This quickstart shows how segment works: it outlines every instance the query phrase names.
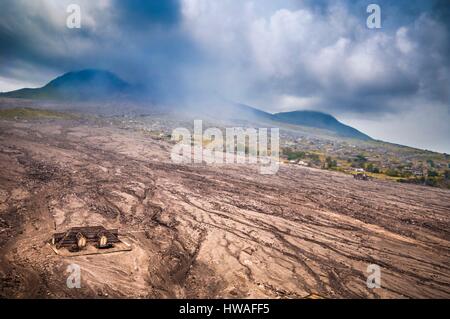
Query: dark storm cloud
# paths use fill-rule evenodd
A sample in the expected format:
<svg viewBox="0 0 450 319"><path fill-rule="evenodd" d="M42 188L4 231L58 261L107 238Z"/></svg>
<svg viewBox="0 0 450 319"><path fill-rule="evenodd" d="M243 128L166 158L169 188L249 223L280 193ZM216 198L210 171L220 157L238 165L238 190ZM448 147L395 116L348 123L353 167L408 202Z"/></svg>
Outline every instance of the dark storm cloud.
<svg viewBox="0 0 450 319"><path fill-rule="evenodd" d="M156 0L129 0L125 1L121 0L113 0L112 5L119 19L118 22L125 27L131 26L137 28L149 27L149 25L160 24L167 25L176 24L181 19L180 8L180 4L178 0L166 0L162 1Z"/></svg>
<svg viewBox="0 0 450 319"><path fill-rule="evenodd" d="M345 113L368 113L403 112L407 108L414 109L417 99L445 105L449 108L449 75L450 71L449 46L449 30L447 17L450 3L441 1L376 1L382 8L383 29L379 30L370 30L365 28L366 6L375 1L359 1L350 5L343 1L328 5L332 2L321 1L312 6L319 7L311 16L296 15L291 12L280 15L274 15L265 21L264 32L258 35L266 38L288 39L285 43L278 41L278 52L281 46L286 45L284 52L298 52L297 63L288 63L283 67L283 59L291 62L296 61L296 57L291 55L269 55L261 60L272 68L268 74L276 78L271 84L259 79L254 88L255 92L266 91L299 98L300 103L296 104L293 98L287 99L290 104L282 104L283 109L308 108L316 108L336 114ZM284 29L282 33L276 33L278 29L291 25L297 20L298 24L294 29L299 31L306 30L305 41L300 40L294 43L304 35L293 34L290 38L288 29ZM339 26L333 26L334 16L340 16L344 18ZM398 101L403 98L412 102L398 105ZM313 104L302 104L304 99L317 101ZM264 40L258 49L263 51ZM311 22L301 23L309 18ZM280 78L280 72L285 73Z"/></svg>
<svg viewBox="0 0 450 319"><path fill-rule="evenodd" d="M447 24L447 26L450 25L450 5L448 1L446 0L434 0L436 1L431 1L432 5L432 12L435 17L441 21Z"/></svg>
<svg viewBox="0 0 450 319"><path fill-rule="evenodd" d="M35 27L38 30L46 30L48 33L48 23L41 18L29 15L25 15L23 11L24 8L9 1L4 1L0 3L0 11L2 15L0 21L0 56L3 62L0 67L3 69L7 68L11 58L41 63L41 62L45 62L39 59L40 54L39 53L42 49L39 43L39 37L35 37L32 32ZM55 35L52 31L50 34Z"/></svg>
<svg viewBox="0 0 450 319"><path fill-rule="evenodd" d="M174 81L181 64L192 56L190 44L177 28L180 18L180 3L174 0L164 1L119 1L115 0L94 2L85 0L76 1L81 7L82 29L70 29L66 27L67 6L75 1L66 0L56 1L50 0L22 1L4 0L0 4L0 77L43 84L52 77L68 71L86 68L99 68L112 70L133 83L138 83L156 95L161 95L169 82L175 92L180 86Z"/></svg>
<svg viewBox="0 0 450 319"><path fill-rule="evenodd" d="M75 68L80 65L71 50L72 43L96 41L97 36L88 28L77 30L76 35L65 27L66 6L61 6L55 20L48 19L56 8L47 6L44 2L12 1L6 1L0 2L0 76L15 78L27 81L40 81L50 73L54 74L68 69Z"/></svg>
<svg viewBox="0 0 450 319"><path fill-rule="evenodd" d="M84 68L99 68L112 70L131 82L143 84L154 97L170 96L197 97L214 92L227 97L271 110L303 108L315 108L334 113L365 113L379 114L403 111L403 107L395 106L399 99L417 101L417 99L444 103L448 102L449 62L448 1L390 1L382 0L376 1L382 8L383 30L368 30L365 25L369 0L347 1L309 1L279 0L255 2L243 1L168 0L164 1L129 0L78 1L82 9L82 29L72 30L65 27L66 6L74 1L38 0L5 0L0 3L0 77L39 83L49 80L49 74L56 75L67 71Z"/></svg>

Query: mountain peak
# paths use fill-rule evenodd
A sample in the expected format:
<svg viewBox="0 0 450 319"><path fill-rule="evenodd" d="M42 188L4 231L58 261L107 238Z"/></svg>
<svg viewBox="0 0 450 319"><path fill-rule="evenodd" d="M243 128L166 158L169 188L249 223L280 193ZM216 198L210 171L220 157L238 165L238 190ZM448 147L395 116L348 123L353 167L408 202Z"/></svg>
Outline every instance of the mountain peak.
<svg viewBox="0 0 450 319"><path fill-rule="evenodd" d="M60 87L70 85L82 85L91 84L115 87L126 87L128 84L113 73L109 71L96 69L86 69L81 71L69 72L64 74L60 76L48 83L45 87Z"/></svg>
<svg viewBox="0 0 450 319"><path fill-rule="evenodd" d="M297 111L278 113L274 114L275 119L279 121L295 125L300 125L304 126L324 129L335 132L340 136L344 137L355 138L365 140L372 140L369 136L361 132L354 128L344 124L339 121L333 116L329 114L321 112L308 110Z"/></svg>
<svg viewBox="0 0 450 319"><path fill-rule="evenodd" d="M84 70L65 73L51 81L43 87L35 89L23 89L2 94L0 96L15 98L42 99L86 100L113 98L124 93L131 86L110 71L95 69L86 69Z"/></svg>

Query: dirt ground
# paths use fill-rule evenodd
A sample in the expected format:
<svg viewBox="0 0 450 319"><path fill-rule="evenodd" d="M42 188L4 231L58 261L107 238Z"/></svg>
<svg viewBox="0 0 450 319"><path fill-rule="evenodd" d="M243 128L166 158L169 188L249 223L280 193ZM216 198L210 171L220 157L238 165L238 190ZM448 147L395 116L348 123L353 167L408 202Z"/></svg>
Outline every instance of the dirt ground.
<svg viewBox="0 0 450 319"><path fill-rule="evenodd" d="M313 293L328 298L450 298L450 191L441 189L382 181L358 181L345 174L285 165L275 175L262 176L254 166L175 165L169 158L171 145L133 131L72 121L44 120L38 122L0 121L0 298L136 297L141 298L301 298ZM56 255L46 243L53 232L84 225L102 225L109 228L118 228L125 241L132 245L133 251L89 256L65 257ZM367 266L374 263L381 267L381 289L369 289L366 284ZM66 284L68 265L74 263L81 267L81 289L69 289Z"/></svg>

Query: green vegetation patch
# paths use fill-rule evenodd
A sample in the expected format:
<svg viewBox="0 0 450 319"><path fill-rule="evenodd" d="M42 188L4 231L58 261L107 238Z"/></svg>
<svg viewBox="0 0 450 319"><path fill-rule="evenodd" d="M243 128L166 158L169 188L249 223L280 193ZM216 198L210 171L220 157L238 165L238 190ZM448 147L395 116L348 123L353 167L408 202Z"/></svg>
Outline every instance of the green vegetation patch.
<svg viewBox="0 0 450 319"><path fill-rule="evenodd" d="M66 119L66 120L79 118L72 114L65 113L54 111L29 108L13 108L11 109L0 109L0 118L5 119Z"/></svg>

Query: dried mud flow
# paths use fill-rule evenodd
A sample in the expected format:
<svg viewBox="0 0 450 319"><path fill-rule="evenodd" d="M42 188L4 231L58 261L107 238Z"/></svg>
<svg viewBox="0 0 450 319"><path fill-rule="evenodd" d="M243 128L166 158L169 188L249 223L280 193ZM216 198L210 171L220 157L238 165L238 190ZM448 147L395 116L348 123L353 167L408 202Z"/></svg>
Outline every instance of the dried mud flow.
<svg viewBox="0 0 450 319"><path fill-rule="evenodd" d="M69 121L14 122L0 120L0 297L13 298L103 297L174 298L232 298L302 298L312 293L328 298L450 298L450 191L384 181L358 181L344 174L282 165L277 175L260 175L256 166L231 166L177 165L170 161L170 143L152 139L134 131ZM73 257L57 256L46 243L53 232L84 225L102 225L120 230L120 234L134 249L129 252ZM66 284L68 265L74 263L81 267L81 289L69 289ZM371 263L381 266L381 289L367 289L367 268Z"/></svg>

